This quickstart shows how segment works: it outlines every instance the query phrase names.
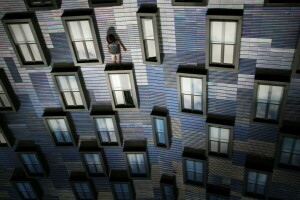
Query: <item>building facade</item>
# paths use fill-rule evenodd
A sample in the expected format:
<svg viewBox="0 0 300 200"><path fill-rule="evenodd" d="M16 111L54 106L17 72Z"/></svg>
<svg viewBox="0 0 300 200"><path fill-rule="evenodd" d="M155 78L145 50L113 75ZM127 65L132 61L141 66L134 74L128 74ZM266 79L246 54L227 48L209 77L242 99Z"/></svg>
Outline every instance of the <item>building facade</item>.
<svg viewBox="0 0 300 200"><path fill-rule="evenodd" d="M2 20L0 27L0 85L0 198L5 200L26 199L68 200L75 199L276 199L292 200L300 199L300 141L299 133L300 109L300 6L297 1L249 0L211 0L195 1L139 0L125 1L67 0L58 1L2 0L0 7L0 16ZM121 52L122 64L112 64L111 57L106 46L106 35L113 32L128 49Z"/></svg>

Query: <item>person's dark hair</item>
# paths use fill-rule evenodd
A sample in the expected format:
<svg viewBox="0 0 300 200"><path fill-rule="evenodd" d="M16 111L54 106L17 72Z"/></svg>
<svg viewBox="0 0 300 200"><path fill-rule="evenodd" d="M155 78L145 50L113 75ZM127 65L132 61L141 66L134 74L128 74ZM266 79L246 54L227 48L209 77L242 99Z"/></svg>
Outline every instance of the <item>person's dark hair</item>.
<svg viewBox="0 0 300 200"><path fill-rule="evenodd" d="M115 42L116 40L115 36L112 34L108 34L107 37L107 42L110 44Z"/></svg>

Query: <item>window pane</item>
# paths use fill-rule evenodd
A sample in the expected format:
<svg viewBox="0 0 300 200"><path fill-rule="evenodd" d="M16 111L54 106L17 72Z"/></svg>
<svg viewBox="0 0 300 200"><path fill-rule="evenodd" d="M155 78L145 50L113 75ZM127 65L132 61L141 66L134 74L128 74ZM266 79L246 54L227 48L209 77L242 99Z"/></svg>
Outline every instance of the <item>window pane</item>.
<svg viewBox="0 0 300 200"><path fill-rule="evenodd" d="M105 131L100 133L102 142L109 142L108 132Z"/></svg>
<svg viewBox="0 0 300 200"><path fill-rule="evenodd" d="M251 183L256 183L256 179L257 173L253 172L248 172L248 182Z"/></svg>
<svg viewBox="0 0 300 200"><path fill-rule="evenodd" d="M79 88L77 83L76 78L75 76L68 76L68 78L70 85L72 91L79 91Z"/></svg>
<svg viewBox="0 0 300 200"><path fill-rule="evenodd" d="M30 47L35 60L36 61L42 61L41 55L39 50L36 44L30 44Z"/></svg>
<svg viewBox="0 0 300 200"><path fill-rule="evenodd" d="M35 41L32 31L29 25L30 24L24 24L20 25L22 26L25 36L27 40L27 42L34 43Z"/></svg>
<svg viewBox="0 0 300 200"><path fill-rule="evenodd" d="M114 127L112 118L105 118L105 119L107 130L112 131L114 131Z"/></svg>
<svg viewBox="0 0 300 200"><path fill-rule="evenodd" d="M145 42L146 50L145 48L146 52L146 56L147 60L149 58L156 57L156 51L155 44L155 40L146 40Z"/></svg>
<svg viewBox="0 0 300 200"><path fill-rule="evenodd" d="M271 119L276 120L278 116L278 112L279 106L278 105L270 104L269 109L268 115L268 119Z"/></svg>
<svg viewBox="0 0 300 200"><path fill-rule="evenodd" d="M234 45L224 45L225 49L224 50L224 63L229 64L233 64L234 50Z"/></svg>
<svg viewBox="0 0 300 200"><path fill-rule="evenodd" d="M191 94L192 92L192 79L190 78L184 77L179 78L181 79L181 92L185 94Z"/></svg>
<svg viewBox="0 0 300 200"><path fill-rule="evenodd" d="M25 61L28 62L33 61L33 60L29 52L28 46L26 44L23 44L19 45L20 49Z"/></svg>
<svg viewBox="0 0 300 200"><path fill-rule="evenodd" d="M189 160L186 160L186 163L187 171L194 171L194 162Z"/></svg>
<svg viewBox="0 0 300 200"><path fill-rule="evenodd" d="M265 185L266 184L267 176L266 174L259 174L258 177L258 184L263 185Z"/></svg>
<svg viewBox="0 0 300 200"><path fill-rule="evenodd" d="M87 49L89 57L89 59L95 59L97 58L95 49L94 42L92 41L87 41L86 44Z"/></svg>
<svg viewBox="0 0 300 200"><path fill-rule="evenodd" d="M196 78L191 79L193 80L193 94L197 95L201 95L202 93L202 79Z"/></svg>
<svg viewBox="0 0 300 200"><path fill-rule="evenodd" d="M268 104L263 103L259 103L257 104L256 117L261 118L265 118L266 109L266 105Z"/></svg>
<svg viewBox="0 0 300 200"><path fill-rule="evenodd" d="M289 152L291 152L293 143L293 139L291 138L289 138L285 137L283 141L283 144L282 151Z"/></svg>
<svg viewBox="0 0 300 200"><path fill-rule="evenodd" d="M278 104L281 102L282 95L283 93L283 89L285 88L278 86L272 86L271 100L270 98L271 103Z"/></svg>
<svg viewBox="0 0 300 200"><path fill-rule="evenodd" d="M9 25L11 31L13 36L14 36L15 39L14 39L17 44L20 43L24 43L26 41L21 29L21 26L18 24L11 24L13 25Z"/></svg>
<svg viewBox="0 0 300 200"><path fill-rule="evenodd" d="M5 140L4 135L1 131L0 134L0 144L6 144L6 138Z"/></svg>
<svg viewBox="0 0 300 200"><path fill-rule="evenodd" d="M91 28L88 20L83 20L85 21L80 21L81 26L83 34L85 40L93 40L92 34L91 32Z"/></svg>
<svg viewBox="0 0 300 200"><path fill-rule="evenodd" d="M294 151L294 153L299 154L300 154L300 139L296 139L298 140L294 140L296 141Z"/></svg>
<svg viewBox="0 0 300 200"><path fill-rule="evenodd" d="M219 128L215 127L209 127L210 131L210 138L211 140L215 140L218 141L219 139Z"/></svg>
<svg viewBox="0 0 300 200"><path fill-rule="evenodd" d="M223 24L223 22L213 21L211 21L211 42L222 42Z"/></svg>
<svg viewBox="0 0 300 200"><path fill-rule="evenodd" d="M220 140L224 142L228 142L229 141L229 137L230 131L229 129L220 128L221 132L221 135Z"/></svg>
<svg viewBox="0 0 300 200"><path fill-rule="evenodd" d="M86 50L85 52L84 43L82 42L75 42L75 46L77 53L78 58L83 60L87 59Z"/></svg>
<svg viewBox="0 0 300 200"><path fill-rule="evenodd" d="M300 166L300 155L298 154L294 154L291 161L291 165L296 166Z"/></svg>
<svg viewBox="0 0 300 200"><path fill-rule="evenodd" d="M59 76L55 77L57 78L59 84L60 90L61 91L69 91L70 89L69 82L68 84L67 76Z"/></svg>
<svg viewBox="0 0 300 200"><path fill-rule="evenodd" d="M64 135L65 142L70 143L72 142L70 135L68 132L63 132L63 137Z"/></svg>
<svg viewBox="0 0 300 200"><path fill-rule="evenodd" d="M81 97L80 92L73 92L73 93L76 103L77 106L83 105L83 102Z"/></svg>
<svg viewBox="0 0 300 200"><path fill-rule="evenodd" d="M114 132L109 132L109 135L111 142L117 142L116 133Z"/></svg>
<svg viewBox="0 0 300 200"><path fill-rule="evenodd" d="M183 103L183 107L186 109L192 109L191 95L184 95Z"/></svg>
<svg viewBox="0 0 300 200"><path fill-rule="evenodd" d="M164 120L160 119L154 119L155 124L155 128L156 132L164 132Z"/></svg>
<svg viewBox="0 0 300 200"><path fill-rule="evenodd" d="M290 153L286 153L282 152L281 155L280 159L280 163L285 164L289 164L289 159L291 154Z"/></svg>
<svg viewBox="0 0 300 200"><path fill-rule="evenodd" d="M202 96L194 96L194 110L202 110Z"/></svg>
<svg viewBox="0 0 300 200"><path fill-rule="evenodd" d="M211 149L209 149L213 152L218 152L218 142L214 141L211 141L210 143L211 147L210 145Z"/></svg>
<svg viewBox="0 0 300 200"><path fill-rule="evenodd" d="M248 183L247 186L247 191L253 193L254 193L255 188L255 184L251 183Z"/></svg>
<svg viewBox="0 0 300 200"><path fill-rule="evenodd" d="M130 74L110 74L110 80L112 87L113 90L130 90L131 88L130 80L129 75Z"/></svg>
<svg viewBox="0 0 300 200"><path fill-rule="evenodd" d="M125 104L124 94L123 91L115 91L116 104L119 105Z"/></svg>
<svg viewBox="0 0 300 200"><path fill-rule="evenodd" d="M263 185L257 185L256 193L259 194L264 194L264 192L265 186Z"/></svg>
<svg viewBox="0 0 300 200"><path fill-rule="evenodd" d="M258 88L258 92L257 99L259 102L263 102L267 103L269 90L270 88L270 86L266 85L259 85Z"/></svg>
<svg viewBox="0 0 300 200"><path fill-rule="evenodd" d="M221 54L222 56L221 49L221 44L212 44L212 53L211 58L212 62L217 63L221 63Z"/></svg>
<svg viewBox="0 0 300 200"><path fill-rule="evenodd" d="M6 95L7 94L0 94L0 96L1 100L0 103L2 100L2 102L4 105L4 107L8 108L12 106L11 105ZM0 105L1 108L1 104ZM3 104L2 106L3 108Z"/></svg>
<svg viewBox="0 0 300 200"><path fill-rule="evenodd" d="M220 153L227 154L228 152L228 143L221 143L220 149Z"/></svg>
<svg viewBox="0 0 300 200"><path fill-rule="evenodd" d="M141 18L142 23L143 35L143 39L154 39L154 32L152 19L145 18Z"/></svg>
<svg viewBox="0 0 300 200"><path fill-rule="evenodd" d="M195 162L195 171L198 173L203 173L203 163L199 162Z"/></svg>
<svg viewBox="0 0 300 200"><path fill-rule="evenodd" d="M236 35L237 22L224 22L225 26L225 43L229 43L233 44L235 43Z"/></svg>
<svg viewBox="0 0 300 200"><path fill-rule="evenodd" d="M79 25L79 22L77 21L69 21L67 22L71 37L72 41L79 41L83 39L83 37L82 37Z"/></svg>
<svg viewBox="0 0 300 200"><path fill-rule="evenodd" d="M57 119L58 125L59 123L60 130L64 131L68 131L65 120L63 119Z"/></svg>

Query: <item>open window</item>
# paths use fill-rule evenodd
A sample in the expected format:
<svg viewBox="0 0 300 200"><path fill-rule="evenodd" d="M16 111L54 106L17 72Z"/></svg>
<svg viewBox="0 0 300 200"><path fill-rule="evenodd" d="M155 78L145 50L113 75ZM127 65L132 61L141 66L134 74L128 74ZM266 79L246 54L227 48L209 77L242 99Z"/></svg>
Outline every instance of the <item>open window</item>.
<svg viewBox="0 0 300 200"><path fill-rule="evenodd" d="M115 200L135 200L135 193L133 184L130 178L129 178L126 170L112 170L110 171L109 180L113 194Z"/></svg>
<svg viewBox="0 0 300 200"><path fill-rule="evenodd" d="M207 11L206 22L206 68L213 69L238 69L240 56L241 36L242 20L243 14L243 10L231 9L210 9Z"/></svg>
<svg viewBox="0 0 300 200"><path fill-rule="evenodd" d="M83 172L71 172L69 180L71 184L74 195L76 200L96 200L97 198L97 193L90 179L87 178L85 173Z"/></svg>
<svg viewBox="0 0 300 200"><path fill-rule="evenodd" d="M99 48L99 44L98 39L96 33L96 29L93 17L93 9L76 9L74 10L65 10L62 16L63 25L67 36L69 46L71 50L72 55L75 65L78 66L98 64L103 64Z"/></svg>
<svg viewBox="0 0 300 200"><path fill-rule="evenodd" d="M233 145L233 136L234 122L234 118L230 117L231 116L212 115L208 115L207 122L206 120L207 141L207 151L208 155L218 156L227 158L231 158Z"/></svg>
<svg viewBox="0 0 300 200"><path fill-rule="evenodd" d="M206 71L203 70L197 67L179 66L179 67L177 71L177 84L179 104L179 111L181 112L199 114L206 115L206 104L207 100L206 93Z"/></svg>
<svg viewBox="0 0 300 200"><path fill-rule="evenodd" d="M24 0L26 6L29 11L49 10L58 9L60 8L61 2L63 0Z"/></svg>
<svg viewBox="0 0 300 200"><path fill-rule="evenodd" d="M251 197L258 198L266 198L268 195L268 186L271 179L271 177L273 170L273 166L274 162L272 158L265 157L257 155L252 154L248 154L246 158L245 166L244 189L244 195Z"/></svg>
<svg viewBox="0 0 300 200"><path fill-rule="evenodd" d="M175 6L207 6L209 0L172 0L172 5Z"/></svg>
<svg viewBox="0 0 300 200"><path fill-rule="evenodd" d="M75 67L71 65L65 64L55 64L51 72L53 79L54 82L62 104L65 111L84 110L88 110L89 108L89 103L87 99L87 91L85 90L83 78L79 67Z"/></svg>
<svg viewBox="0 0 300 200"><path fill-rule="evenodd" d="M123 0L88 0L90 8L91 7L100 7L115 6L121 6L123 4L122 1Z"/></svg>
<svg viewBox="0 0 300 200"><path fill-rule="evenodd" d="M285 7L298 7L300 6L300 2L297 0L264 0L264 5L266 6L270 6Z"/></svg>
<svg viewBox="0 0 300 200"><path fill-rule="evenodd" d="M294 56L293 64L292 68L293 74L300 74L300 32L299 35L297 45Z"/></svg>
<svg viewBox="0 0 300 200"><path fill-rule="evenodd" d="M48 165L46 160L39 146L37 145L32 141L19 141L15 151L18 155L21 161L28 176L33 177L44 177L48 175L49 171Z"/></svg>
<svg viewBox="0 0 300 200"><path fill-rule="evenodd" d="M34 179L28 178L25 173L23 169L17 168L14 171L12 176L10 180L12 184L16 189L22 200L42 200L43 198L43 191L38 182Z"/></svg>
<svg viewBox="0 0 300 200"><path fill-rule="evenodd" d="M146 64L161 64L160 51L159 47L158 26L158 10L159 10L156 6L148 5L144 5L139 8L139 9L137 13L138 29L139 27L140 42L142 51L143 63Z"/></svg>
<svg viewBox="0 0 300 200"><path fill-rule="evenodd" d="M230 198L230 190L231 189L227 188L217 185L208 184L207 187L206 191L207 199L208 200L229 200Z"/></svg>
<svg viewBox="0 0 300 200"><path fill-rule="evenodd" d="M147 152L147 145L146 140L127 140L125 141L124 142L124 146L123 150L125 157L127 165L127 169L128 173L131 178L149 178L150 176L149 164Z"/></svg>
<svg viewBox="0 0 300 200"><path fill-rule="evenodd" d="M109 108L108 109L103 107L103 108L94 106L91 113L91 117L93 121L93 125L95 130L97 139L99 146L121 146L122 142L122 138L120 134L120 127L118 126L117 119L118 119L117 112L114 111Z"/></svg>
<svg viewBox="0 0 300 200"><path fill-rule="evenodd" d="M49 63L50 59L45 43L42 40L43 38L40 32L38 31L39 29L34 13L30 12L20 12L18 13L9 13L5 14L2 20L3 25L8 36L19 61L20 67L47 67Z"/></svg>
<svg viewBox="0 0 300 200"><path fill-rule="evenodd" d="M0 147L13 147L14 143L15 143L15 139L8 127L4 123L2 119L0 117Z"/></svg>
<svg viewBox="0 0 300 200"><path fill-rule="evenodd" d="M57 146L76 146L78 141L78 138L74 130L70 114L66 112L65 112L60 108L46 108L44 112L43 117L44 123L51 135L54 143Z"/></svg>
<svg viewBox="0 0 300 200"><path fill-rule="evenodd" d="M183 171L183 175L184 183L189 184L203 186L205 186L207 181L207 177L206 173L207 169L207 159L205 155L205 151L201 149L197 149L189 147L185 147L182 156Z"/></svg>
<svg viewBox="0 0 300 200"><path fill-rule="evenodd" d="M169 149L170 147L171 134L170 131L169 119L168 110L164 108L156 107L154 107L151 113L152 125L153 134L154 138L154 142L156 146L156 147L160 147Z"/></svg>
<svg viewBox="0 0 300 200"><path fill-rule="evenodd" d="M257 68L255 78L254 87L252 115L253 122L275 124L281 124L283 115L284 107L289 85L290 77L287 73L286 77L284 72L280 70L278 71L267 70L269 71L258 69Z"/></svg>
<svg viewBox="0 0 300 200"><path fill-rule="evenodd" d="M0 71L0 112L11 112L11 111L15 112L18 110L19 106L19 102L9 81L4 70L4 69L1 68Z"/></svg>
<svg viewBox="0 0 300 200"><path fill-rule="evenodd" d="M103 176L107 176L107 170L106 161L103 149L99 148L96 141L81 141L79 152L81 156L82 161L86 171L87 175L92 177L93 176L97 176L101 177Z"/></svg>
<svg viewBox="0 0 300 200"><path fill-rule="evenodd" d="M164 174L162 174L160 181L160 186L163 200L173 200L177 199L177 192L176 183L176 179L175 175L171 176Z"/></svg>
<svg viewBox="0 0 300 200"><path fill-rule="evenodd" d="M137 94L134 74L133 71L133 66L131 65L106 65L105 71L106 79L107 80L110 93L110 96L112 101L112 105L114 110L123 109L131 109L138 108Z"/></svg>

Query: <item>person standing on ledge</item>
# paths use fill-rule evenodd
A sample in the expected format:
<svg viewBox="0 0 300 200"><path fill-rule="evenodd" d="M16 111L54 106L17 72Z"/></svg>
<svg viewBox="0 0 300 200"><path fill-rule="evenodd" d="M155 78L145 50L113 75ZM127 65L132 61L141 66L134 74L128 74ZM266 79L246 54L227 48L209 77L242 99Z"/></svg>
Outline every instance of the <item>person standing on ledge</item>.
<svg viewBox="0 0 300 200"><path fill-rule="evenodd" d="M113 63L121 63L121 57L120 50L120 46L122 46L123 50L126 51L128 50L126 48L121 41L117 40L113 34L108 34L107 37L107 46L108 50L111 55Z"/></svg>

